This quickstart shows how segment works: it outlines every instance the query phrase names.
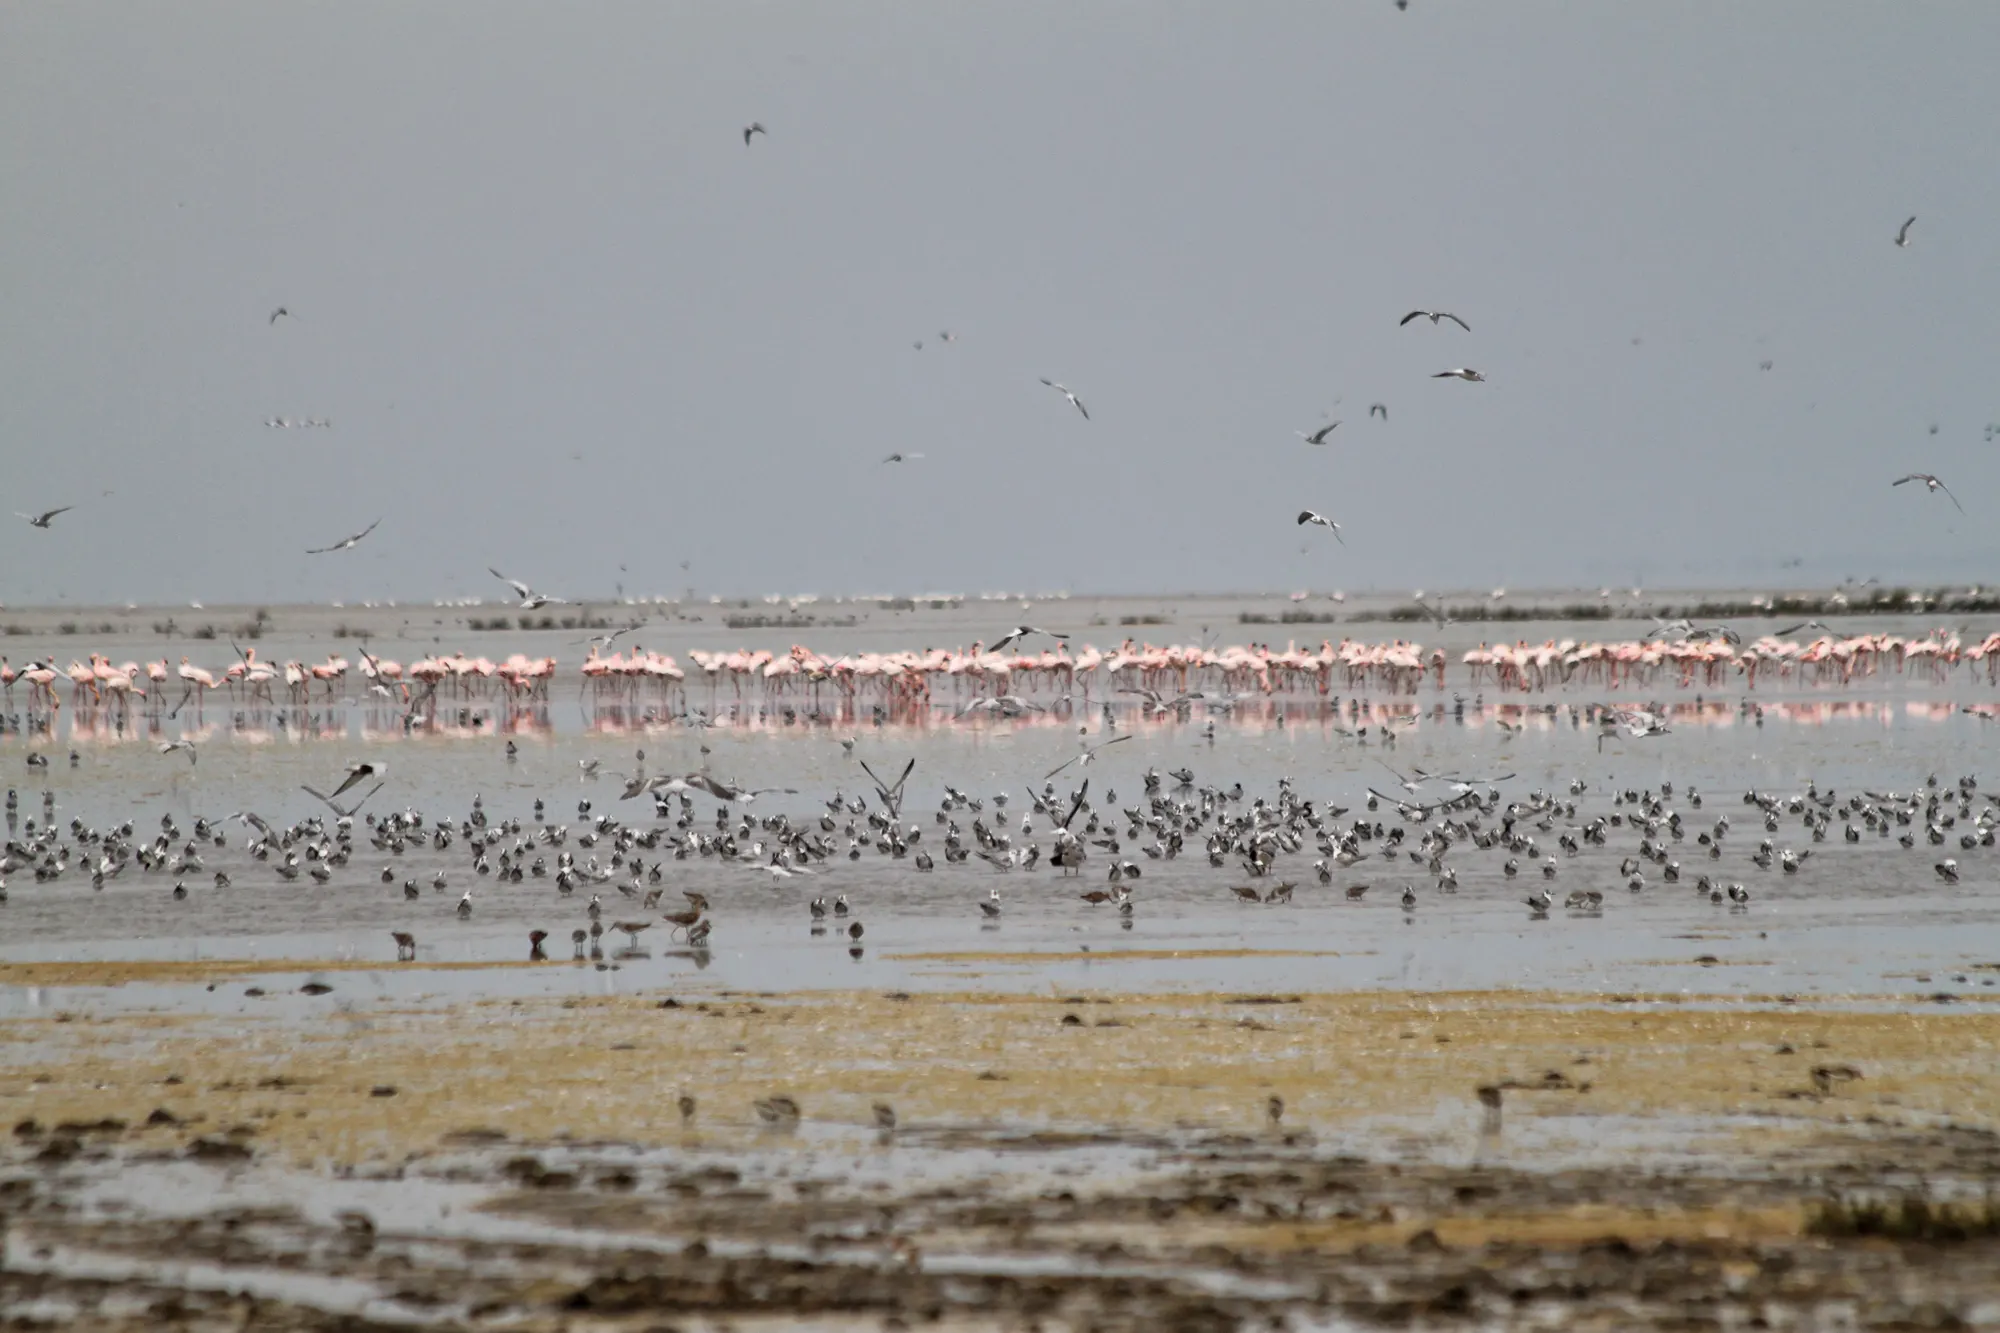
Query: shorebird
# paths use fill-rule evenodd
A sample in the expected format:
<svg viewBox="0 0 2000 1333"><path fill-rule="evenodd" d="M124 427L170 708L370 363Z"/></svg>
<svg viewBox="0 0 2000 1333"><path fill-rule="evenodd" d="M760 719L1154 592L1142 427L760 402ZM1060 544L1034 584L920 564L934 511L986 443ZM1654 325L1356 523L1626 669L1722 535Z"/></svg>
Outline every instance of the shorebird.
<svg viewBox="0 0 2000 1333"><path fill-rule="evenodd" d="M789 1096L778 1095L753 1101L753 1106L760 1119L770 1124L796 1124L802 1115L799 1104Z"/></svg>
<svg viewBox="0 0 2000 1333"><path fill-rule="evenodd" d="M562 599L536 593L525 583L512 579L489 566L489 572L502 581L509 584L521 599L521 609L534 610L551 603L565 604Z"/></svg>
<svg viewBox="0 0 2000 1333"><path fill-rule="evenodd" d="M1045 775L1045 780L1052 778L1072 765L1077 764L1089 765L1097 753L1105 748L1132 739L1130 733L1117 736L1093 746L1086 745L1079 755L1074 756Z"/></svg>
<svg viewBox="0 0 2000 1333"><path fill-rule="evenodd" d="M1026 625L1019 625L1000 637L987 647L986 652L1000 652L1015 642L1028 636L1038 634L1059 640L1067 640L1069 635Z"/></svg>
<svg viewBox="0 0 2000 1333"><path fill-rule="evenodd" d="M1404 326L1420 317L1428 317L1435 327L1441 319L1448 319L1458 324L1465 331L1470 332L1469 325L1461 318L1449 312L1414 310L1399 321L1399 327Z"/></svg>
<svg viewBox="0 0 2000 1333"><path fill-rule="evenodd" d="M65 506L43 512L37 515L16 512L16 516L24 518L34 527L44 529L50 528L51 522L55 517L74 508L74 506Z"/></svg>
<svg viewBox="0 0 2000 1333"><path fill-rule="evenodd" d="M759 133L764 133L768 138L768 132L761 122L753 122L743 129L743 139L746 146L750 144L752 136Z"/></svg>
<svg viewBox="0 0 2000 1333"><path fill-rule="evenodd" d="M1432 378L1458 378L1471 382L1484 382L1485 377L1478 371L1467 368L1455 368L1433 374Z"/></svg>
<svg viewBox="0 0 2000 1333"><path fill-rule="evenodd" d="M1297 525L1315 524L1328 528L1342 545L1345 539L1340 536L1340 524L1327 517L1310 510L1302 510L1299 514L1296 521Z"/></svg>
<svg viewBox="0 0 2000 1333"><path fill-rule="evenodd" d="M1894 243L1899 248L1907 248L1909 243L1909 232L1917 218L1912 214L1902 225L1897 234Z"/></svg>
<svg viewBox="0 0 2000 1333"><path fill-rule="evenodd" d="M872 1111L875 1123L878 1129L885 1133L893 1132L898 1124L895 1109L887 1103L878 1102L873 1104Z"/></svg>
<svg viewBox="0 0 2000 1333"><path fill-rule="evenodd" d="M902 452L895 452L882 459L883 463L897 463L924 458L926 454L915 452L906 454Z"/></svg>
<svg viewBox="0 0 2000 1333"><path fill-rule="evenodd" d="M1085 419L1089 419L1089 413L1076 394L1063 385L1044 377L1040 382L1047 386L1051 387L1060 393L1083 415Z"/></svg>
<svg viewBox="0 0 2000 1333"><path fill-rule="evenodd" d="M1301 432L1295 432L1299 437L1316 446L1325 444L1330 433L1342 423L1336 420L1311 433Z"/></svg>
<svg viewBox="0 0 2000 1333"><path fill-rule="evenodd" d="M1385 422L1388 420L1388 410L1385 403L1375 403L1370 406L1369 412L1371 417L1379 415Z"/></svg>
<svg viewBox="0 0 2000 1333"><path fill-rule="evenodd" d="M996 887L989 891L988 899L978 903L983 915L990 920L1001 916L1002 908L999 891Z"/></svg>
<svg viewBox="0 0 2000 1333"><path fill-rule="evenodd" d="M197 754L195 742L184 739L168 742L161 742L158 747L158 752L164 755L178 751L185 751L191 765L197 763Z"/></svg>
<svg viewBox="0 0 2000 1333"><path fill-rule="evenodd" d="M306 553L311 554L327 553L351 548L375 530L381 520L377 519L360 532L324 548L308 548Z"/></svg>
<svg viewBox="0 0 2000 1333"><path fill-rule="evenodd" d="M347 775L331 795L338 796L362 781L386 770L386 765L380 765L367 761L358 761L349 765L346 771Z"/></svg>
<svg viewBox="0 0 2000 1333"><path fill-rule="evenodd" d="M1913 472L1893 481L1892 486L1899 486L1912 481L1922 481L1930 492L1942 492L1963 512L1963 506L1936 475Z"/></svg>
<svg viewBox="0 0 2000 1333"><path fill-rule="evenodd" d="M397 961L415 961L417 954L417 946L415 938L411 933L396 931L391 934L398 948Z"/></svg>
<svg viewBox="0 0 2000 1333"><path fill-rule="evenodd" d="M279 317L289 317L290 313L287 307L281 305L272 311L269 317L269 324L274 325Z"/></svg>
<svg viewBox="0 0 2000 1333"><path fill-rule="evenodd" d="M467 890L461 898L456 908L456 913L460 920L465 920L471 917L473 908L471 891Z"/></svg>

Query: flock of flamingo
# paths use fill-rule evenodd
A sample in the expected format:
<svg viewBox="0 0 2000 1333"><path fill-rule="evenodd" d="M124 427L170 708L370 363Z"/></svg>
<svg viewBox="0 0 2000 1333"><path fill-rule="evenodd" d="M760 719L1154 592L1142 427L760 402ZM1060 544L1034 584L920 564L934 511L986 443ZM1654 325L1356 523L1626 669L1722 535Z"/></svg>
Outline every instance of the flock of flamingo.
<svg viewBox="0 0 2000 1333"><path fill-rule="evenodd" d="M1040 652L935 649L824 655L798 644L787 650L689 651L686 669L671 656L641 648L605 653L594 644L579 667L585 694L597 702L675 701L692 682L714 695L872 702L894 708L945 702L961 714L1026 707L1029 700L1136 694L1160 713L1189 698L1235 698L1373 690L1414 696L1427 681L1446 687L1448 654L1413 642L1323 641L1315 647L1156 645L1127 640L1114 649L1056 647ZM1968 644L1956 632L1941 629L1920 637L1872 634L1794 641L1768 636L1740 645L1722 638L1481 644L1459 657L1469 685L1525 693L1576 686L1641 689L1665 684L1716 689L1737 677L1747 690L1773 678L1807 686L1895 675L1942 683L1959 667L2000 680L2000 632ZM557 672L557 658L514 654L501 661L458 653L425 657L408 665L362 652L359 666L336 654L319 663L263 661L252 647L224 670L166 661L116 663L102 652L59 669L51 659L16 669L0 657L0 683L10 707L17 683L28 688L30 712L59 709L58 684L68 682L73 709L200 708L203 697L219 689L235 702L298 705L346 699L357 683L370 700L407 705L418 690L455 699L499 697L524 705L546 700Z"/></svg>

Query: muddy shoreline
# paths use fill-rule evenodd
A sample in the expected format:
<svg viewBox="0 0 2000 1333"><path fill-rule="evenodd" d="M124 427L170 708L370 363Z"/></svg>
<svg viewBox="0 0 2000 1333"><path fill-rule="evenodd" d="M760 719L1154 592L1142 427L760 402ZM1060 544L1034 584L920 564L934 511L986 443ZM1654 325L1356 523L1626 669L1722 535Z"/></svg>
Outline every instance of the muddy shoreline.
<svg viewBox="0 0 2000 1333"><path fill-rule="evenodd" d="M1696 1004L1610 1005L1558 994L1047 995L703 992L467 1003L442 1011L360 1006L317 1023L93 1011L91 988L60 988L60 1013L5 1023L0 1200L8 1236L0 1301L10 1328L727 1327L1533 1327L1966 1327L2000 1322L2000 1239L1964 1222L2000 1180L2000 1016L1982 1006L1919 1014L1771 1008L1722 997ZM1852 1226L1856 1201L1957 1200L1958 1229Z"/></svg>

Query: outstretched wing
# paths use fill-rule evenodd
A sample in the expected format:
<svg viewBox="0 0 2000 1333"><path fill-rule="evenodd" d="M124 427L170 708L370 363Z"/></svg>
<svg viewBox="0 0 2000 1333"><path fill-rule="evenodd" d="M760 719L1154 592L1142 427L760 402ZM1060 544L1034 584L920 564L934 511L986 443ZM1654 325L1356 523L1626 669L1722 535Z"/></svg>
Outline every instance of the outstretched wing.
<svg viewBox="0 0 2000 1333"><path fill-rule="evenodd" d="M1399 327L1406 325L1417 318L1425 316L1426 312L1419 310L1411 312L1402 319L1399 323Z"/></svg>
<svg viewBox="0 0 2000 1333"><path fill-rule="evenodd" d="M1469 324L1456 315L1447 312L1442 314L1443 318L1449 319L1458 324L1466 331L1470 332Z"/></svg>
<svg viewBox="0 0 2000 1333"><path fill-rule="evenodd" d="M1904 476L1892 482L1892 486L1899 486L1915 480L1929 480L1921 474L1917 474L1913 473Z"/></svg>
<svg viewBox="0 0 2000 1333"><path fill-rule="evenodd" d="M1086 779L1079 790L1068 813L1061 822L1061 828L1068 829L1085 802L1090 781Z"/></svg>
<svg viewBox="0 0 2000 1333"><path fill-rule="evenodd" d="M1315 515L1310 511L1301 511L1298 516L1297 521L1297 525L1304 525L1314 521Z"/></svg>

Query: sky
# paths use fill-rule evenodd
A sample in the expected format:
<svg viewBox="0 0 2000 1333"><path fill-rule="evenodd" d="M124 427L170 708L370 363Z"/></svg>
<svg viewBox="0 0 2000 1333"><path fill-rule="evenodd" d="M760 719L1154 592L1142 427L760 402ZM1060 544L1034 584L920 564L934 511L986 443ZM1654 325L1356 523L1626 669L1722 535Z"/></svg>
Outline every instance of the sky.
<svg viewBox="0 0 2000 1333"><path fill-rule="evenodd" d="M2000 580L1996 349L2000 5L1802 0L1754 4L1188 3L524 3L519 0L265 4L0 6L0 512L77 506L46 531L0 523L0 603L279 602L505 595L489 565L555 595L1228 591L1938 581ZM1940 474L1966 510L1892 480L1913 470ZM1472 330L1397 322L1415 308L1455 311ZM1305 507L1339 520L1342 537L1293 521ZM325 429L269 429L270 417L330 419ZM379 520L354 549L305 555ZM1038 380L1075 389L1089 420ZM1298 437L1338 418L1323 448ZM1485 383L1430 377L1464 365Z"/></svg>

